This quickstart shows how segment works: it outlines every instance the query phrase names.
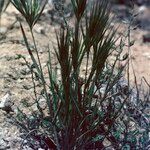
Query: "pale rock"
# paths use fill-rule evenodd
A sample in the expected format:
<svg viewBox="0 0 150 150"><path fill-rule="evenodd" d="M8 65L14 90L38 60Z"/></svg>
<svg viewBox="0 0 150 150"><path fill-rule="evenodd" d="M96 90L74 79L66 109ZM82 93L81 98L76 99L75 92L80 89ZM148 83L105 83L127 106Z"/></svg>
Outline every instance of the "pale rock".
<svg viewBox="0 0 150 150"><path fill-rule="evenodd" d="M45 31L44 27L40 26L35 29L35 30L37 33L45 35Z"/></svg>
<svg viewBox="0 0 150 150"><path fill-rule="evenodd" d="M150 61L150 55L146 57L149 59Z"/></svg>
<svg viewBox="0 0 150 150"><path fill-rule="evenodd" d="M39 101L40 107L43 109L45 109L47 105L46 100L45 98L40 98Z"/></svg>
<svg viewBox="0 0 150 150"><path fill-rule="evenodd" d="M150 53L146 52L142 54L144 55L143 56L147 58L148 59L150 59Z"/></svg>
<svg viewBox="0 0 150 150"><path fill-rule="evenodd" d="M142 54L144 55L142 56L149 56L150 54L150 53L146 52Z"/></svg>
<svg viewBox="0 0 150 150"><path fill-rule="evenodd" d="M147 7L143 5L138 8L138 12L141 13L145 12L147 8Z"/></svg>
<svg viewBox="0 0 150 150"><path fill-rule="evenodd" d="M13 112L12 108L13 104L11 94L10 92L7 92L5 96L0 99L0 109L1 109L7 112L7 113L12 112Z"/></svg>
<svg viewBox="0 0 150 150"><path fill-rule="evenodd" d="M39 150L43 150L45 149L39 148L37 149Z"/></svg>
<svg viewBox="0 0 150 150"><path fill-rule="evenodd" d="M7 31L8 30L7 27L0 27L0 34L5 34Z"/></svg>
<svg viewBox="0 0 150 150"><path fill-rule="evenodd" d="M54 0L48 0L48 2L51 6L52 5L52 1Z"/></svg>

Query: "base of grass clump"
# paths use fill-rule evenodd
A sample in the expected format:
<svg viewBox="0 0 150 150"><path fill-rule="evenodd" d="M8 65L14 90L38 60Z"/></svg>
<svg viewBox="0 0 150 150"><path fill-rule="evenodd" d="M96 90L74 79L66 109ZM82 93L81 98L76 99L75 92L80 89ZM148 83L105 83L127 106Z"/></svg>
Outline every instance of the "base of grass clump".
<svg viewBox="0 0 150 150"><path fill-rule="evenodd" d="M94 135L91 142L83 143L85 146L81 149L93 149L91 150L98 149L103 149L107 147L117 149L117 148L122 149L127 149L125 148L134 149L141 148L148 149L149 143L149 118L147 113L149 106L148 98L148 93L140 93L140 99L138 99L138 94L139 94L135 88L130 89L130 94L126 95L128 93L122 93L121 95L117 94L114 98L113 105L108 105L107 101L100 105L97 100L97 109L99 114L95 114L95 119L97 119L100 114L103 121L100 124L99 130L95 131ZM21 111L18 115L19 119L16 123L22 127L21 133L24 133L22 147L28 146L34 149L38 148L49 149L47 148L53 149L57 149L56 147L55 136L52 130L53 126L48 116L43 117L43 118L39 115L33 113L33 114L29 116L23 115L21 117ZM119 107L122 102L127 95L129 97L124 104L123 108L119 111L115 120L112 126L110 126L112 120L106 116L110 116L113 111L114 107ZM124 91L127 86L127 82L123 79L124 80L120 79L113 88L114 91ZM86 112L88 116L93 111L92 107L90 110ZM60 136L59 143L63 141ZM85 128L89 122L86 121ZM94 101L99 98L94 97ZM58 135L60 131L56 129ZM109 133L107 132L109 127ZM140 90L142 90L142 86L141 88ZM91 136L92 138L92 133ZM28 141L26 142L23 141Z"/></svg>

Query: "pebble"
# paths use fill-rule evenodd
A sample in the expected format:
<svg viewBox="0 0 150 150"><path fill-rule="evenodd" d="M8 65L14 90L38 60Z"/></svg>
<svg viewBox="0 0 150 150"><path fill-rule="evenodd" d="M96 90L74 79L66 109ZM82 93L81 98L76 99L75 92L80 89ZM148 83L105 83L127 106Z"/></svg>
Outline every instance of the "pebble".
<svg viewBox="0 0 150 150"><path fill-rule="evenodd" d="M36 28L35 27L35 32L38 32L36 33L41 34L45 35L45 30L43 26L41 26Z"/></svg>
<svg viewBox="0 0 150 150"><path fill-rule="evenodd" d="M144 55L142 56L145 56L146 57L150 55L150 53L146 52L142 54Z"/></svg>
<svg viewBox="0 0 150 150"><path fill-rule="evenodd" d="M7 31L8 30L7 27L0 27L0 34L5 34Z"/></svg>
<svg viewBox="0 0 150 150"><path fill-rule="evenodd" d="M147 58L148 59L150 59L150 53L149 52L145 52L144 54L143 52L143 56Z"/></svg>
<svg viewBox="0 0 150 150"><path fill-rule="evenodd" d="M12 108L13 104L11 96L11 93L9 92L7 92L4 97L1 98L0 103L0 109L1 109L7 112L7 113L12 112L13 112Z"/></svg>
<svg viewBox="0 0 150 150"><path fill-rule="evenodd" d="M147 7L143 5L139 7L138 10L139 13L144 13L142 12L146 11Z"/></svg>
<svg viewBox="0 0 150 150"><path fill-rule="evenodd" d="M150 55L146 57L149 59L150 61Z"/></svg>
<svg viewBox="0 0 150 150"><path fill-rule="evenodd" d="M145 30L150 31L150 25L149 27L150 21L150 16L149 18L150 14L150 9L146 6L141 6L141 9L140 7L138 11L139 11L137 18L137 22L139 23L140 27L140 28ZM150 41L150 36L149 38L149 43Z"/></svg>

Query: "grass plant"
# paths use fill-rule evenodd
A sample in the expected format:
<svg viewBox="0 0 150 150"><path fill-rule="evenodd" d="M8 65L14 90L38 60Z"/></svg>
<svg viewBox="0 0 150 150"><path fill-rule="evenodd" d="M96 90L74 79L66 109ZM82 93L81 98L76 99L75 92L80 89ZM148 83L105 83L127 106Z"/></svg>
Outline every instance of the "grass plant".
<svg viewBox="0 0 150 150"><path fill-rule="evenodd" d="M47 62L48 78L50 80L46 80L43 70L33 31L34 26L42 13L47 1L41 6L40 0L11 0L11 2L19 11L25 19L29 26L33 41L35 52L31 51L30 45L23 26L20 22L21 29L26 46L34 67L28 66L31 70L33 85L37 82L35 76L38 76L38 81L42 88L42 95L47 103L46 114L39 104L36 88L34 85L35 100L39 113L32 116L34 119L33 127L30 126L31 119L27 115L20 112L18 116L19 118L17 122L24 130L27 134L26 139L30 139L30 146L34 149L37 144L41 146L41 148L47 149L70 150L88 150L104 149L107 147L112 147L116 149L122 149L126 146L128 137L128 131L123 129L127 129L126 125L122 130L121 123L121 114L122 110L126 111L125 106L130 97L130 92L125 93L125 87L120 86L120 80L122 77L125 65L117 69L117 65L120 61L120 56L123 50L124 42L122 36L118 47L116 44L118 38L116 33L118 29L111 26L112 19L110 16L110 6L108 0L100 0L93 1L90 11L87 8L87 0L71 0L75 18L75 22L71 31L68 26L62 25L59 31L56 31L57 46L54 48L57 59L59 63L61 74L61 80L58 80L57 75L52 66L51 57L51 49L48 53L49 59ZM116 56L113 62L110 62L109 57L115 52ZM86 62L84 75L81 74L81 67L84 63ZM107 146L106 141L110 141ZM123 122L125 126L127 122ZM125 140L120 136L124 136ZM20 122L27 122L24 124Z"/></svg>

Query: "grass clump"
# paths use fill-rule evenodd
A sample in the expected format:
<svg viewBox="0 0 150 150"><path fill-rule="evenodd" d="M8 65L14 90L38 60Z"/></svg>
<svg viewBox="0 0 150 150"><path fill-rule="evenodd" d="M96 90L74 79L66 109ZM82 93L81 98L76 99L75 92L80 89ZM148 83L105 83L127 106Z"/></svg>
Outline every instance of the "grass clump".
<svg viewBox="0 0 150 150"><path fill-rule="evenodd" d="M116 45L117 38L116 29L110 25L112 21L110 15L110 8L108 0L100 0L93 1L90 11L87 8L87 0L71 0L75 18L75 22L72 29L67 26L62 24L59 31L56 31L57 47L54 48L60 68L61 74L61 80L58 81L57 74L53 68L51 60L51 51L48 52L49 59L46 65L48 73L48 80L46 79L46 75L44 74L35 39L33 32L33 28L41 14L47 1L42 6L39 0L29 0L25 1L21 0L11 0L11 3L16 7L26 20L29 26L33 41L35 53L31 51L27 36L21 23L20 25L26 46L34 67L28 66L31 70L33 85L37 82L42 86L41 93L46 102L46 109L42 109L38 100L37 90L35 86L34 87L35 101L39 112L29 117L27 115L20 112L18 116L18 123L24 130L27 134L26 139L30 139L30 147L35 148L36 144L45 149L71 150L80 149L104 149L108 146L118 149L125 147L128 142L127 141L120 145L120 140L124 130L120 130L119 125L120 119L120 115L129 98L130 93L128 87L122 87L119 81L122 75L125 66L122 66L118 69L116 69L117 63L121 61L120 56L123 50L123 39L117 47ZM113 62L109 62L109 56L115 52L116 56ZM85 63L85 72L83 76L81 73L81 68ZM25 123L21 123L22 120Z"/></svg>

